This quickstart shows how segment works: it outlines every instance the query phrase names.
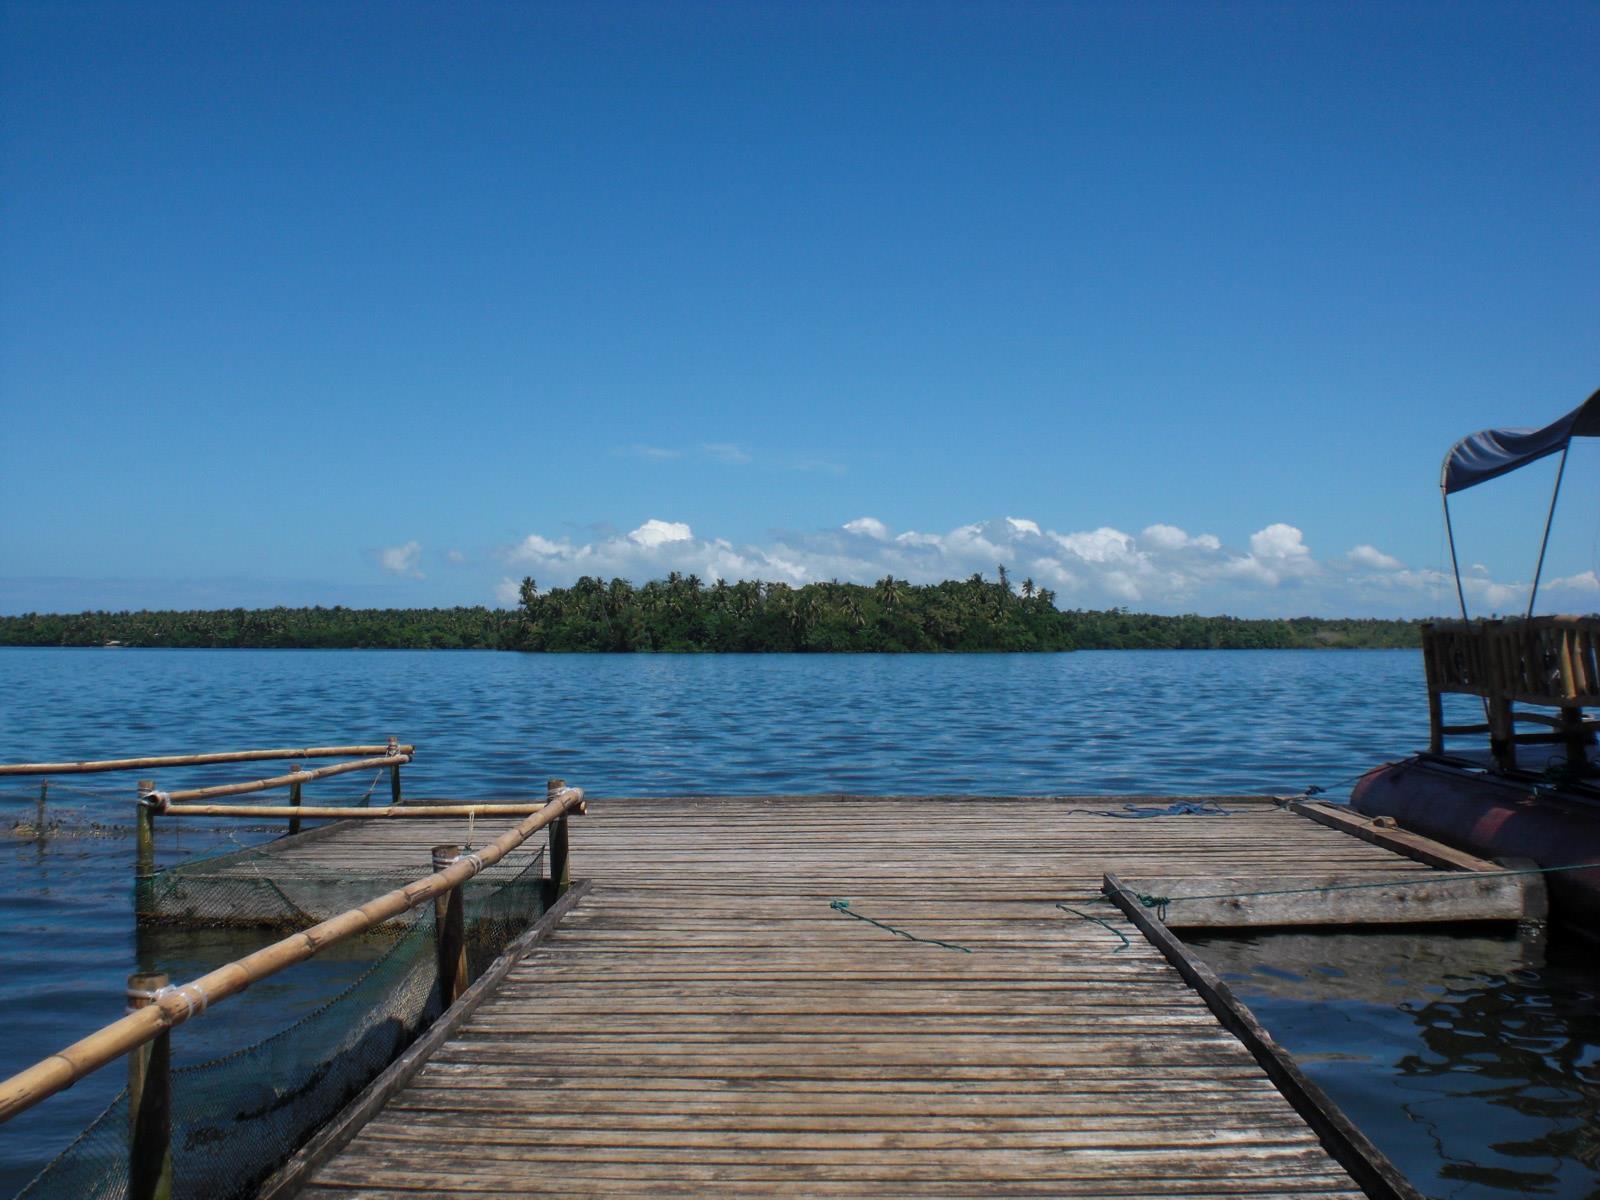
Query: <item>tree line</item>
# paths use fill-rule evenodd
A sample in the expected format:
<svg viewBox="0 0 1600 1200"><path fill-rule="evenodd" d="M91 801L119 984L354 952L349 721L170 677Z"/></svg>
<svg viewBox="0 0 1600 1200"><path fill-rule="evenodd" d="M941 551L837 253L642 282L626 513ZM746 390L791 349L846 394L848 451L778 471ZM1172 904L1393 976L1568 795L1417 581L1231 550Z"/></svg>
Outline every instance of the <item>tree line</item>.
<svg viewBox="0 0 1600 1200"><path fill-rule="evenodd" d="M65 646L103 646L109 643L142 647L205 648L368 648L513 649L518 622L514 612L478 607L423 609L359 609L336 606L322 607L172 611L94 612L0 616L0 645Z"/></svg>
<svg viewBox="0 0 1600 1200"><path fill-rule="evenodd" d="M570 587L541 590L532 578L523 579L517 608L359 609L336 607L0 615L0 645L194 647L495 649L556 652L979 652L1158 649L1408 648L1420 645L1420 622L1376 619L1250 619L1057 608L1055 593L1027 579L1015 584L1003 567L998 574L918 586L889 576L871 585L822 582L800 586L754 581L710 582L676 572L638 587L623 579L580 578Z"/></svg>

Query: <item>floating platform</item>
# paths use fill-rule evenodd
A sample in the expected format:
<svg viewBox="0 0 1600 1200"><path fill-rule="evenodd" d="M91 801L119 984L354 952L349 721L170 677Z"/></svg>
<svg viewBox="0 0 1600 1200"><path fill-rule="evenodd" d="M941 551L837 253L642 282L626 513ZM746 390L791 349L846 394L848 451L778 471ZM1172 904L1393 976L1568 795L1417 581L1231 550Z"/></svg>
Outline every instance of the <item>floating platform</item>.
<svg viewBox="0 0 1600 1200"><path fill-rule="evenodd" d="M1536 920L1543 900L1537 877L1439 880L1490 865L1331 807L1232 796L1144 820L1124 809L1130 798L810 797L595 800L571 833L575 887L425 1037L290 1163L263 1194L327 1199L420 1197L710 1195L1279 1197L1284 1198L1417 1195L1168 931L1185 905L1205 899L1217 927L1216 891L1274 893L1237 899L1243 925L1270 902L1276 924L1350 923L1401 906L1409 919ZM416 870L430 843L464 839L464 821L351 824L275 844L285 865L360 861L370 870ZM1480 894L1474 916L1442 915L1469 892ZM1333 896L1364 895L1365 917L1338 908ZM1133 801L1157 812L1174 798Z"/></svg>

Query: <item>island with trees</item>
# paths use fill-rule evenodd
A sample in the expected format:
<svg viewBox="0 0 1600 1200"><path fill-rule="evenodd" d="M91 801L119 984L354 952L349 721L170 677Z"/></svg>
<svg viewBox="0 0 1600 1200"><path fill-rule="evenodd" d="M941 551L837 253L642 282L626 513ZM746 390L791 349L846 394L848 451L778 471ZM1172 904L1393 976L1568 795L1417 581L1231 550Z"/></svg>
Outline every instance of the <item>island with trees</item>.
<svg viewBox="0 0 1600 1200"><path fill-rule="evenodd" d="M0 646L90 646L97 647L489 649L555 652L1008 652L1104 649L1233 649L1408 648L1420 645L1420 621L1316 618L1258 619L1057 608L1055 593L1027 579L1015 584L1003 567L994 580L979 576L918 586L889 576L871 585L831 582L805 584L713 581L677 573L637 586L623 579L580 578L570 586L541 590L532 578L523 580L517 608L360 609L341 607L105 612L0 616Z"/></svg>

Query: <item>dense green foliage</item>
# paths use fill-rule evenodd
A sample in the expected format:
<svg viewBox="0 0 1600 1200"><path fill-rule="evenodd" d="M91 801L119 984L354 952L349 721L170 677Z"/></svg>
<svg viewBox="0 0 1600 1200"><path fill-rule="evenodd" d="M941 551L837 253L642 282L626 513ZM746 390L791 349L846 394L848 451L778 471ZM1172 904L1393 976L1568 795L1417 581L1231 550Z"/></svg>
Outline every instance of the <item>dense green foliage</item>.
<svg viewBox="0 0 1600 1200"><path fill-rule="evenodd" d="M890 651L1058 651L1071 649L1413 647L1420 643L1418 621L1273 619L1151 615L1119 610L1057 610L1053 593L1027 580L1015 587L1002 569L999 580L971 579L919 586L888 577L871 586L828 582L795 588L781 583L703 581L678 574L637 587L622 579L580 578L573 586L540 592L531 578L523 581L520 608L358 609L342 608L47 614L0 617L0 645L231 647L490 648L540 651L765 652Z"/></svg>
<svg viewBox="0 0 1600 1200"><path fill-rule="evenodd" d="M45 614L0 617L0 645L102 646L110 642L146 647L296 648L513 648L518 625L516 613L479 607L430 609L279 608L256 610L238 609L179 611L92 612L67 615Z"/></svg>
<svg viewBox="0 0 1600 1200"><path fill-rule="evenodd" d="M1051 651L1099 648L1239 648L1412 647L1420 645L1419 622L1374 620L1247 620L1225 617L1157 616L1116 609L1107 611L1057 610L1054 593L1027 580L1015 588L1003 568L997 580L970 579L919 586L888 577L871 586L831 582L793 588L782 583L718 582L707 586L694 576L673 575L637 588L624 579L580 578L572 587L540 593L530 578L522 583L519 644L526 649L557 651Z"/></svg>

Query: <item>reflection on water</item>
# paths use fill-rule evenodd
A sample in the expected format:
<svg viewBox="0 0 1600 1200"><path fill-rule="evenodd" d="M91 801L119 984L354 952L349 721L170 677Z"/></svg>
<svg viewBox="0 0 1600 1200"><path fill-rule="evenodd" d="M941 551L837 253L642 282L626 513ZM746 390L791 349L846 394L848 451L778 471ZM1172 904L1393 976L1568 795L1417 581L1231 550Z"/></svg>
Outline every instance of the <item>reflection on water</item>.
<svg viewBox="0 0 1600 1200"><path fill-rule="evenodd" d="M1555 943L1546 950L1509 940L1432 933L1270 934L1244 938L1193 939L1196 948L1304 1068L1424 1193L1440 1197L1544 1196L1582 1198L1600 1196L1600 976L1592 953Z"/></svg>

